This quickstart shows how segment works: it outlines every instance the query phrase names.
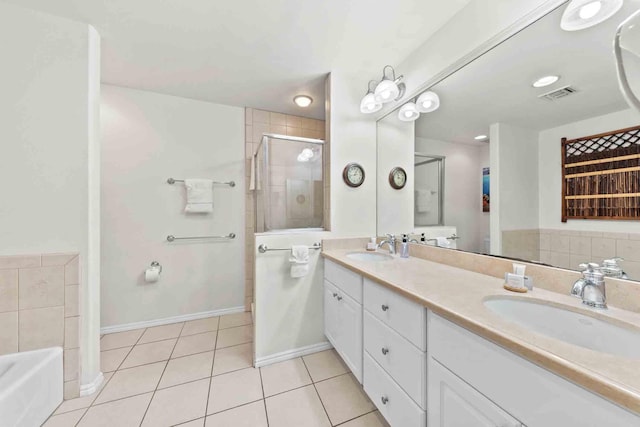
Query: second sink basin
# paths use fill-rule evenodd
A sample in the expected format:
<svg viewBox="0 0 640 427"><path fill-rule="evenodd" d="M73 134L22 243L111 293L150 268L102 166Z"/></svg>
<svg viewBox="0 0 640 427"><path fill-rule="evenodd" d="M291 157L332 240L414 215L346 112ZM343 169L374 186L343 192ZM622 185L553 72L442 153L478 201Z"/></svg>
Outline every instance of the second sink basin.
<svg viewBox="0 0 640 427"><path fill-rule="evenodd" d="M350 259L361 261L371 261L375 262L392 260L394 258L390 255L376 252L353 252L346 255Z"/></svg>
<svg viewBox="0 0 640 427"><path fill-rule="evenodd" d="M484 306L505 319L525 327L530 330L568 343L592 350L633 359L640 359L640 330L630 327L625 327L609 321L603 320L568 309L548 304L543 301L518 299L516 298L501 297L485 299Z"/></svg>

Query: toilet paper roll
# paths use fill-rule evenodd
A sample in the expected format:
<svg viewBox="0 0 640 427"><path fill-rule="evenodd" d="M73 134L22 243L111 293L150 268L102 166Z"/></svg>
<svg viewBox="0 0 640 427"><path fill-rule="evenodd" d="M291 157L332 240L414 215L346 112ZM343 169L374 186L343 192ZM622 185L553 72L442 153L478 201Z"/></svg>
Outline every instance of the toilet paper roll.
<svg viewBox="0 0 640 427"><path fill-rule="evenodd" d="M160 273L160 269L158 268L149 268L145 270L145 281L150 283L157 282L159 278Z"/></svg>

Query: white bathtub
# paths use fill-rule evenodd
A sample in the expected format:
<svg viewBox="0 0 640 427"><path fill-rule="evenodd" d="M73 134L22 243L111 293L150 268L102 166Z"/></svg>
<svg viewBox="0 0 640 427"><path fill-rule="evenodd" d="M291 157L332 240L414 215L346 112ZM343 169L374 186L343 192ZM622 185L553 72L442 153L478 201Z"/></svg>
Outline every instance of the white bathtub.
<svg viewBox="0 0 640 427"><path fill-rule="evenodd" d="M36 427L42 424L63 400L63 349L58 347L11 354L0 356L0 426L5 427Z"/></svg>

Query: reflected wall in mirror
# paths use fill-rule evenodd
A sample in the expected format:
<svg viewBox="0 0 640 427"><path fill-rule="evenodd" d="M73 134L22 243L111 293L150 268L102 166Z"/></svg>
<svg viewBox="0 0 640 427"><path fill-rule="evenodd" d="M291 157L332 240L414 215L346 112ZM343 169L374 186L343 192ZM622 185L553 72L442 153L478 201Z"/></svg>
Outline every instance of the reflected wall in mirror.
<svg viewBox="0 0 640 427"><path fill-rule="evenodd" d="M428 231L429 237L447 236L451 229L459 236L457 247L463 250L536 261L564 268L577 269L580 263L590 261L602 264L605 259L623 258L620 264L630 278L640 280L640 221L624 221L571 219L563 224L561 211L562 181L561 138L573 139L640 125L640 113L630 108L619 90L612 44L617 26L640 7L640 0L626 2L622 9L608 21L581 31L567 32L560 29L560 19L565 6L557 9L428 89L439 95L441 103L439 110L423 114L413 123L400 122L395 111L378 121L378 146L379 176L386 171L379 166L392 156L395 163L411 164L407 171L410 180L415 179L415 188L402 194L409 202L396 198L392 202L385 191L378 190L378 234ZM446 157L442 198L442 227L429 227L432 218L424 219L429 199L424 191L435 188L434 180L420 174L415 153ZM482 172L490 167L491 212L483 212L483 189ZM544 87L534 87L533 83L544 76L558 76L558 80ZM396 214L399 206L412 206L407 214ZM391 136L388 129L396 129Z"/></svg>

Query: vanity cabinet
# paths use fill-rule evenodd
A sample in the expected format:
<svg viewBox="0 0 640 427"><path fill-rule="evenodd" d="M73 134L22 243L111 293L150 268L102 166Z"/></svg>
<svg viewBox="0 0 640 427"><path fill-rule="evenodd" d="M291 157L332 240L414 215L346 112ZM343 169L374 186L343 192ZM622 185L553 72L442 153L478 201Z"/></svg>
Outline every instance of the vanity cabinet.
<svg viewBox="0 0 640 427"><path fill-rule="evenodd" d="M362 304L362 277L355 273L330 261L325 260L324 301L324 328L326 336L358 381L362 384L362 366L363 362L362 355L363 331Z"/></svg>
<svg viewBox="0 0 640 427"><path fill-rule="evenodd" d="M480 426L506 426L627 427L640 425L640 417L608 401L461 327L429 311L428 316L428 346L429 350L428 373L428 425L445 427Z"/></svg>
<svg viewBox="0 0 640 427"><path fill-rule="evenodd" d="M430 396L429 417L431 425L442 427L493 427L497 426L504 427L523 427L523 424L511 416L483 395L462 380L434 359L430 358L428 368L429 372Z"/></svg>
<svg viewBox="0 0 640 427"><path fill-rule="evenodd" d="M426 330L426 310L422 305L409 300L398 293L372 281L364 278L363 293L364 321L364 372L363 385L365 391L391 426L414 427L424 427L426 423L427 395Z"/></svg>

